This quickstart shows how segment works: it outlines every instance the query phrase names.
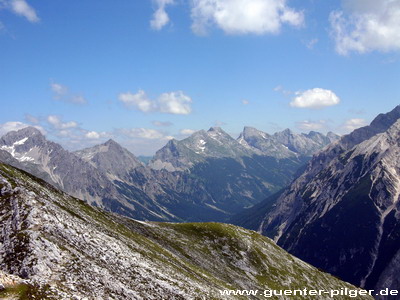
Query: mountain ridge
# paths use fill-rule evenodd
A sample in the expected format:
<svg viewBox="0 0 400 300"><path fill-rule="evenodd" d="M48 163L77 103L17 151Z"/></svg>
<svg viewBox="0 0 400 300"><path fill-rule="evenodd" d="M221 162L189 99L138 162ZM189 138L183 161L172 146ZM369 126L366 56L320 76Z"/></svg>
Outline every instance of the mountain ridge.
<svg viewBox="0 0 400 300"><path fill-rule="evenodd" d="M400 238L398 234L400 226L400 206L399 202L400 186L400 172L399 165L400 149L398 141L400 140L400 105L388 113L380 115L368 126L358 129L343 137L315 155L301 175L275 199L267 199L263 202L264 216L258 226L259 231L272 238L280 245L291 253L320 268L354 284L369 288L384 288L399 289L400 281L389 276L400 270L398 259L400 248ZM243 220L238 217L238 223L246 221L246 215ZM272 201L268 207L268 201Z"/></svg>
<svg viewBox="0 0 400 300"><path fill-rule="evenodd" d="M81 299L85 297L96 299L196 299L200 297L208 299L242 299L242 297L221 295L220 290L239 290L292 289L299 286L311 289L354 289L356 288L316 269L289 255L267 238L255 233L232 225L212 223L179 224L140 222L95 208L60 191L27 173L0 163L0 196L2 200L0 214L0 239L3 245L0 249L0 266L6 273L25 278L21 283L32 298L47 299ZM255 299L264 299L264 295L258 295ZM361 299L372 299L366 296Z"/></svg>

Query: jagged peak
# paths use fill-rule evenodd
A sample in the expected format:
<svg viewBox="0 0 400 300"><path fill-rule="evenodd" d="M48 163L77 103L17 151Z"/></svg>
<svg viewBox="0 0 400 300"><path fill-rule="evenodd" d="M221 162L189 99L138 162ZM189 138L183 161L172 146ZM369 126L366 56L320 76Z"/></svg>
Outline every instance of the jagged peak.
<svg viewBox="0 0 400 300"><path fill-rule="evenodd" d="M43 136L42 132L37 128L33 126L28 126L21 129L8 132L6 135L11 135L17 133L20 135L24 135L28 137L37 135L42 136Z"/></svg>
<svg viewBox="0 0 400 300"><path fill-rule="evenodd" d="M167 142L166 147L171 146L173 146L178 145L179 141L177 139L173 138L174 139L171 139Z"/></svg>
<svg viewBox="0 0 400 300"><path fill-rule="evenodd" d="M215 127L211 127L207 132L208 135L218 134L221 135L228 137L232 137L220 127L214 126Z"/></svg>
<svg viewBox="0 0 400 300"><path fill-rule="evenodd" d="M212 126L214 127L209 127L211 128L207 131L210 132L214 131L218 132L222 132L225 133L225 132L221 127L217 126Z"/></svg>
<svg viewBox="0 0 400 300"><path fill-rule="evenodd" d="M282 133L293 134L293 131L291 129L287 128L285 129L282 131L281 130Z"/></svg>
<svg viewBox="0 0 400 300"><path fill-rule="evenodd" d="M319 135L317 136L324 135L322 133L315 131L311 130L313 131L309 131L308 135L310 136L314 136Z"/></svg>
<svg viewBox="0 0 400 300"><path fill-rule="evenodd" d="M349 134L342 136L340 140L341 145L346 148L350 148L357 144L358 144L368 139L377 134L384 132L390 128L400 117L400 104L391 111L387 113L382 113L377 116L369 125L356 129Z"/></svg>
<svg viewBox="0 0 400 300"><path fill-rule="evenodd" d="M240 136L242 136L245 138L253 136L261 136L265 138L270 137L270 135L269 134L257 129L253 127L247 126L245 126Z"/></svg>
<svg viewBox="0 0 400 300"><path fill-rule="evenodd" d="M291 129L287 128L283 130L275 133L274 134L275 138L277 136L287 136L296 135Z"/></svg>
<svg viewBox="0 0 400 300"><path fill-rule="evenodd" d="M112 139L110 139L106 141L106 142L102 145L115 147L122 148L122 147L119 143Z"/></svg>

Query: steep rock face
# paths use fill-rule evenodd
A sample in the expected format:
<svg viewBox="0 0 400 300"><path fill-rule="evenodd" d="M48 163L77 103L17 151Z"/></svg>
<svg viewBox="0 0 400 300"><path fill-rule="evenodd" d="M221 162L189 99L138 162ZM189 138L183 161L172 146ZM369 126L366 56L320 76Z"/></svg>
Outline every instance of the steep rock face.
<svg viewBox="0 0 400 300"><path fill-rule="evenodd" d="M203 162L210 158L215 159L229 157L241 161L241 157L250 156L254 153L241 145L219 127L212 127L207 131L201 130L196 132L189 137L181 141L173 140L169 141L166 146L159 150L153 159L150 163L150 167L154 169L166 169L170 171L181 171L193 167L195 164Z"/></svg>
<svg viewBox="0 0 400 300"><path fill-rule="evenodd" d="M251 127L245 127L243 131L238 138L238 142L248 148L251 149L259 154L270 156L280 159L285 158L307 156L311 156L318 151L327 145L337 140L339 136L331 132L326 135L315 131L311 131L307 134L304 133L300 134L295 133L289 129L271 135Z"/></svg>
<svg viewBox="0 0 400 300"><path fill-rule="evenodd" d="M297 169L307 161L307 157L293 154L281 159L265 154L260 150L232 138L219 127L214 127L207 131L202 130L181 141L172 140L164 147L158 151L149 165L159 176L167 178L170 186L181 195L208 210L208 215L219 221L225 220L245 207L253 205L261 200L267 195L276 191L290 182ZM249 127L244 134L249 138ZM281 149L287 149L282 144Z"/></svg>
<svg viewBox="0 0 400 300"><path fill-rule="evenodd" d="M298 156L296 152L289 150L289 148L283 144L279 142L272 136L268 134L251 127L245 127L243 131L238 138L238 142L242 145L250 149L252 149L256 152L261 155L266 155L278 158L280 159L283 158L297 157Z"/></svg>
<svg viewBox="0 0 400 300"><path fill-rule="evenodd" d="M278 158L263 151L261 146L268 144L263 139L267 135L254 129L248 128L244 130L244 138L261 138L252 144L242 144L228 135L220 127L214 127L207 131L199 131L183 141L172 140L158 152L148 166L143 165L134 155L111 139L103 144L71 153L55 143L47 140L37 129L31 127L14 132L10 132L0 139L0 151L7 151L10 155L0 152L0 160L32 173L69 193L94 205L128 216L144 220L163 221L225 221L232 215L246 207L253 205L290 182L298 168L304 164L309 158L290 151L286 146L276 143L276 153L291 153L285 157Z"/></svg>
<svg viewBox="0 0 400 300"><path fill-rule="evenodd" d="M100 210L58 191L51 186L31 176L8 165L0 164L0 269L12 278L24 277L23 285L30 287L26 290L31 299L79 299L85 297L93 299L242 299L242 297L222 295L221 290L254 290L307 288L312 289L337 290L354 287L314 268L285 252L270 240L256 233L233 226L214 223L179 224L139 222ZM254 299L266 299L260 293ZM348 299L345 297L338 297L334 299Z"/></svg>
<svg viewBox="0 0 400 300"><path fill-rule="evenodd" d="M143 165L134 155L114 141L110 139L106 143L89 148L74 152L74 154L93 165L95 168L103 170L109 176L112 178L116 177L121 178L126 178L131 171L137 168L143 167Z"/></svg>
<svg viewBox="0 0 400 300"><path fill-rule="evenodd" d="M281 245L290 252L310 263L355 284L371 288L386 288L388 283L392 288L399 283L388 275L399 269L398 264L400 214L399 196L400 190L400 107L396 107L391 113L379 115L369 126L358 129L329 146L310 161L305 172L286 189L274 202L261 222L259 229L266 235L272 237Z"/></svg>
<svg viewBox="0 0 400 300"><path fill-rule="evenodd" d="M284 131L278 132L273 135L273 138L278 142L286 146L290 150L301 155L311 156L315 153L320 150L325 146L338 139L339 137L331 132L326 136L318 132L312 131L308 134L297 134L293 132L289 129L285 129Z"/></svg>
<svg viewBox="0 0 400 300"><path fill-rule="evenodd" d="M17 160L22 163L27 162L36 165L39 170L48 174L52 183L75 196L81 198L87 198L99 205L101 196L98 192L101 190L109 190L109 193L113 193L113 189L104 175L100 173L93 167L71 153L63 149L59 144L49 141L42 135L40 131L32 127L28 127L20 130L11 132L7 134L0 139L0 149L7 151Z"/></svg>
<svg viewBox="0 0 400 300"><path fill-rule="evenodd" d="M93 205L100 207L125 215L141 219L160 220L178 220L175 216L168 212L157 201L146 194L140 186L141 173L127 173L131 170L143 166L128 151L111 141L104 145L100 145L93 149L86 149L81 152L82 158L75 154L63 149L59 144L49 141L36 128L29 127L16 131L10 132L0 139L0 149L11 154L12 160L6 155L1 156L2 160L33 174L43 179L66 192L74 196L84 200ZM137 174L137 184L129 189L124 189L119 185L115 184L112 179L127 176L135 176L131 174ZM105 149L112 150L114 151L105 151ZM92 155L92 160L88 159Z"/></svg>

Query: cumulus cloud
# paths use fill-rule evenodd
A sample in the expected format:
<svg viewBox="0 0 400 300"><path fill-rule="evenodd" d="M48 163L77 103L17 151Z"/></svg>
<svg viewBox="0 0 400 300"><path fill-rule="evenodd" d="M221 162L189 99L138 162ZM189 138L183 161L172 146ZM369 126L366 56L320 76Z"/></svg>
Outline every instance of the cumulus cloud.
<svg viewBox="0 0 400 300"><path fill-rule="evenodd" d="M118 98L127 108L131 109L135 109L144 112L158 112L172 114L190 114L192 110L191 107L192 99L181 91L172 92L168 93L164 93L157 98L157 100L153 100L147 97L146 93L142 90L140 90L135 94L130 92L124 93L119 94Z"/></svg>
<svg viewBox="0 0 400 300"><path fill-rule="evenodd" d="M168 24L170 20L168 15L166 12L165 8L167 5L174 4L174 0L153 0L157 6L157 8L153 15L153 16L150 22L151 27L156 30L161 30L164 26Z"/></svg>
<svg viewBox="0 0 400 300"><path fill-rule="evenodd" d="M62 122L61 118L55 115L49 115L46 120L50 125L56 129L58 129L62 130L76 128L78 127L78 124L74 121L66 122Z"/></svg>
<svg viewBox="0 0 400 300"><path fill-rule="evenodd" d="M324 120L315 121L303 120L305 121L300 121L296 123L297 128L298 128L305 131L315 131L323 129L326 127L326 121Z"/></svg>
<svg viewBox="0 0 400 300"><path fill-rule="evenodd" d="M317 109L325 107L339 104L340 100L339 98L333 91L320 88L316 88L308 90L295 92L296 96L289 105L293 107Z"/></svg>
<svg viewBox="0 0 400 300"><path fill-rule="evenodd" d="M11 10L16 14L24 17L29 21L34 23L40 21L39 17L37 15L36 11L24 0L12 0L8 2L8 4Z"/></svg>
<svg viewBox="0 0 400 300"><path fill-rule="evenodd" d="M342 126L342 129L346 132L350 132L356 129L367 125L367 121L365 119L357 118L353 118L355 119L350 119L345 122Z"/></svg>
<svg viewBox="0 0 400 300"><path fill-rule="evenodd" d="M180 134L185 135L190 135L196 132L196 130L188 129L182 129L180 132Z"/></svg>
<svg viewBox="0 0 400 300"><path fill-rule="evenodd" d="M250 103L249 100L244 99L241 101L243 105L248 105Z"/></svg>
<svg viewBox="0 0 400 300"><path fill-rule="evenodd" d="M277 34L285 23L293 26L298 27L304 24L304 17L303 13L287 6L286 0L192 0L191 16L193 21L192 26L192 30L197 34L203 35L207 33L208 28L213 25L218 27L228 34Z"/></svg>
<svg viewBox="0 0 400 300"><path fill-rule="evenodd" d="M190 114L192 110L191 109L191 105L192 99L181 91L176 91L178 92L164 93L160 96L158 100L159 108L160 112L174 114Z"/></svg>
<svg viewBox="0 0 400 300"><path fill-rule="evenodd" d="M331 33L336 43L336 51L342 55L346 55L352 51L360 53L364 53L372 51L380 51L384 52L400 50L400 1L396 0L382 0L378 1L372 0L343 0L344 6L344 10L335 11L330 14Z"/></svg>
<svg viewBox="0 0 400 300"><path fill-rule="evenodd" d="M128 108L134 108L140 111L147 112L153 111L155 107L153 101L148 98L146 94L143 90L139 90L138 92L134 94L130 92L124 93L119 94L118 99Z"/></svg>
<svg viewBox="0 0 400 300"><path fill-rule="evenodd" d="M75 104L87 104L87 101L83 96L72 93L69 90L66 86L59 83L51 82L50 87L53 93L53 98L56 100L67 102Z"/></svg>
<svg viewBox="0 0 400 300"><path fill-rule="evenodd" d="M85 135L86 138L91 139L99 139L101 136L98 132L94 131L88 131Z"/></svg>

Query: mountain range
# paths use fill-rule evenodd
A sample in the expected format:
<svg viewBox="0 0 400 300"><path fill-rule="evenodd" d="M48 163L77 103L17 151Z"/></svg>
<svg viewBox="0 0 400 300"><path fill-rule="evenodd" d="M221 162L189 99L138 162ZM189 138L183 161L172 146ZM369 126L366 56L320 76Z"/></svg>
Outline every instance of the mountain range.
<svg viewBox="0 0 400 300"><path fill-rule="evenodd" d="M290 290L299 289L337 291L356 288L293 257L274 244L271 240L256 233L232 225L213 223L188 223L182 224L141 222L102 210L70 196L28 173L5 164L0 164L0 297L4 299L245 299L265 299L263 290ZM224 295L224 290L246 290L261 291L256 296ZM361 296L357 299L373 299L369 296ZM334 299L348 299L347 296L339 296ZM308 299L308 296L298 296L297 299Z"/></svg>
<svg viewBox="0 0 400 300"><path fill-rule="evenodd" d="M371 289L400 289L400 281L398 275L400 271L400 131L400 105L390 112L377 116L370 125L360 128L341 138L316 154L309 162L304 172L285 189L255 206L232 218L233 223L257 230L272 238L287 251L317 267L356 285Z"/></svg>
<svg viewBox="0 0 400 300"><path fill-rule="evenodd" d="M327 136L314 132L308 134L296 134L288 130L271 135L246 126L239 138L235 140L220 128L214 127L207 131L202 130L181 141L172 140L164 147L158 151L149 164L145 165L126 149L111 139L100 145L74 152L67 151L58 144L48 140L36 128L28 127L18 131L10 132L0 139L0 160L31 173L41 178L66 192L91 204L124 215L142 220L165 221L223 221L248 206L254 205L270 194L290 183L299 167L303 166L310 158L311 153L320 149L339 137L330 132Z"/></svg>

